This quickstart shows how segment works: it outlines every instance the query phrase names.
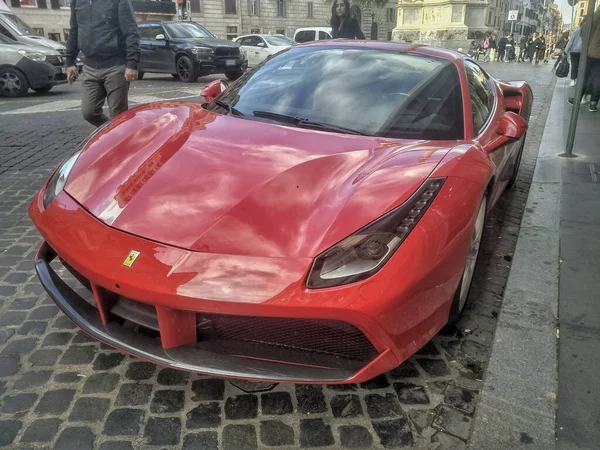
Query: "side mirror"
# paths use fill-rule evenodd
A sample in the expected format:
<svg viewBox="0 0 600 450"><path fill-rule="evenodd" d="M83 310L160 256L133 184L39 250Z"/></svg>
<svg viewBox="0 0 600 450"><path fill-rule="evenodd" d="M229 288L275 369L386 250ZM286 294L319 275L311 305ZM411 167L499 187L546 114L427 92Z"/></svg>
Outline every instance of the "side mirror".
<svg viewBox="0 0 600 450"><path fill-rule="evenodd" d="M225 90L226 90L229 85L229 83L224 80L214 80L206 85L202 91L201 90L201 95L205 98L208 103L212 102L216 98Z"/></svg>
<svg viewBox="0 0 600 450"><path fill-rule="evenodd" d="M261 48L266 48L266 44L263 42L261 42L256 45Z"/></svg>
<svg viewBox="0 0 600 450"><path fill-rule="evenodd" d="M155 38L157 40L165 40L165 35L161 33L162 34L158 34Z"/></svg>
<svg viewBox="0 0 600 450"><path fill-rule="evenodd" d="M520 115L507 110L501 118L496 131L499 136L495 139L491 140L484 148L485 152L490 152L505 144L518 140L524 136L528 128L528 123Z"/></svg>
<svg viewBox="0 0 600 450"><path fill-rule="evenodd" d="M513 139L517 140L524 136L528 128L528 123L519 115L513 112L509 111L503 115L500 121L498 128L498 133L507 138Z"/></svg>

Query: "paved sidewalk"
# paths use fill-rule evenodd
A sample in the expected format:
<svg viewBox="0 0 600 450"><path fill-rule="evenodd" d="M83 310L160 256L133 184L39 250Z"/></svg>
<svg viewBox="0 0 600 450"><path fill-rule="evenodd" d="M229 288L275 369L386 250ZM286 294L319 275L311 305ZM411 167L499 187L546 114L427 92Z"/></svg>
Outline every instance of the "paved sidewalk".
<svg viewBox="0 0 600 450"><path fill-rule="evenodd" d="M520 449L597 449L600 441L600 406L597 382L600 371L600 262L596 256L600 245L600 115L589 113L586 105L581 108L574 152L578 158L563 158L558 155L564 152L571 110L566 100L572 93L565 80L558 80L551 105L506 289L480 403L477 409L469 448L473 450Z"/></svg>

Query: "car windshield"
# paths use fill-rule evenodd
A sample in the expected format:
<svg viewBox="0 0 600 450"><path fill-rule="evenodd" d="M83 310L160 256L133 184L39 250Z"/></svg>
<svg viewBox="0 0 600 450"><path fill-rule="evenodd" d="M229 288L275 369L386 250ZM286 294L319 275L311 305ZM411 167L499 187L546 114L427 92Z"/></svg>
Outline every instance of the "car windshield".
<svg viewBox="0 0 600 450"><path fill-rule="evenodd" d="M200 25L195 23L175 22L173 23L165 23L163 24L171 38L177 38L181 39L192 38L216 38L210 32Z"/></svg>
<svg viewBox="0 0 600 450"><path fill-rule="evenodd" d="M311 47L292 47L267 60L241 78L218 98L251 120L260 120L291 126L300 126L293 119L328 125L370 135L395 138L449 140L462 139L464 134L461 90L457 68L451 62L431 57L368 48L335 46ZM206 109L227 113L227 108L210 103Z"/></svg>
<svg viewBox="0 0 600 450"><path fill-rule="evenodd" d="M37 32L18 17L12 14L3 14L3 17L14 31L21 36L30 35L38 36Z"/></svg>
<svg viewBox="0 0 600 450"><path fill-rule="evenodd" d="M267 41L269 45L276 46L289 46L295 44L295 42L285 36L264 36L264 39Z"/></svg>

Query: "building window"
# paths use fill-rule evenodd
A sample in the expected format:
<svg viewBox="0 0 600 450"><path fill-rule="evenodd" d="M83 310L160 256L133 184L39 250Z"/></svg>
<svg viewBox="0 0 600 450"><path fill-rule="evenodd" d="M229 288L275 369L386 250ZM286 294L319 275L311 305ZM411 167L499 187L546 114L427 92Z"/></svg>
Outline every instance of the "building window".
<svg viewBox="0 0 600 450"><path fill-rule="evenodd" d="M391 41L392 39L392 31L388 31L387 38L388 41Z"/></svg>
<svg viewBox="0 0 600 450"><path fill-rule="evenodd" d="M60 33L49 33L48 35L49 39L59 42L61 41L61 37Z"/></svg>
<svg viewBox="0 0 600 450"><path fill-rule="evenodd" d="M277 17L286 17L286 0L277 0Z"/></svg>
<svg viewBox="0 0 600 450"><path fill-rule="evenodd" d="M394 23L396 22L396 18L397 16L395 8L387 8L387 21L390 22Z"/></svg>
<svg viewBox="0 0 600 450"><path fill-rule="evenodd" d="M488 17L488 24L491 24L492 20L492 13L490 10Z"/></svg>
<svg viewBox="0 0 600 450"><path fill-rule="evenodd" d="M63 29L64 41L67 41L69 36L70 30L71 29L65 28Z"/></svg>
<svg viewBox="0 0 600 450"><path fill-rule="evenodd" d="M226 27L227 39L229 40L233 40L238 37L238 31L237 26L228 26Z"/></svg>
<svg viewBox="0 0 600 450"><path fill-rule="evenodd" d="M62 8L70 8L71 0L58 0L59 7Z"/></svg>
<svg viewBox="0 0 600 450"><path fill-rule="evenodd" d="M313 2L311 1L308 2L308 6L307 17L309 18L313 18Z"/></svg>
<svg viewBox="0 0 600 450"><path fill-rule="evenodd" d="M285 35L286 33L285 34L285 29L277 29L276 31L276 35L277 34Z"/></svg>
<svg viewBox="0 0 600 450"><path fill-rule="evenodd" d="M44 32L43 28L33 28L33 29L36 33L38 35L44 37Z"/></svg>
<svg viewBox="0 0 600 450"><path fill-rule="evenodd" d="M248 12L250 16L259 16L260 14L260 1L258 0L248 0L248 8L249 8Z"/></svg>
<svg viewBox="0 0 600 450"><path fill-rule="evenodd" d="M23 7L38 7L37 0L20 0L20 5Z"/></svg>
<svg viewBox="0 0 600 450"><path fill-rule="evenodd" d="M236 0L225 0L225 14L237 14L236 7Z"/></svg>
<svg viewBox="0 0 600 450"><path fill-rule="evenodd" d="M192 13L202 13L201 0L191 0L190 3L190 8Z"/></svg>
<svg viewBox="0 0 600 450"><path fill-rule="evenodd" d="M250 30L250 34L260 34L260 28L251 28Z"/></svg>

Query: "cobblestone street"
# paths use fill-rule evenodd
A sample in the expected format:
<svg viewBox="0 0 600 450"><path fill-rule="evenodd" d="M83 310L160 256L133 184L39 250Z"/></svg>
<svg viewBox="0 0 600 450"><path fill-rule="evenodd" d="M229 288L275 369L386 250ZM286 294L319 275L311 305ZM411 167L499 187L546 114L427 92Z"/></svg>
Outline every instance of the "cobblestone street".
<svg viewBox="0 0 600 450"><path fill-rule="evenodd" d="M322 448L333 449L380 449L405 448L439 450L464 450L469 436L505 286L556 78L548 65L492 63L482 66L498 79L528 81L533 88L535 99L517 186L506 192L486 224L479 263L464 315L456 327L444 330L409 360L391 372L361 384L333 386L248 383L205 377L163 368L129 357L89 338L69 321L46 295L34 272L33 259L41 238L26 214L31 198L55 166L93 130L82 118L72 95L66 100L57 94L32 100L30 104L0 100L0 448L23 449L125 450L130 449L221 449L226 450ZM203 84L186 85L159 79L136 83L139 102L182 97L195 102ZM161 84L168 85L172 93L166 96Z"/></svg>

